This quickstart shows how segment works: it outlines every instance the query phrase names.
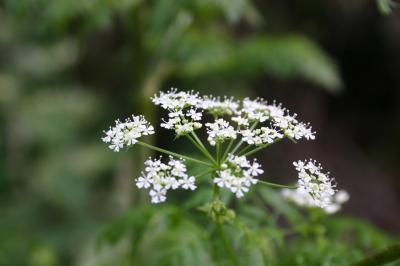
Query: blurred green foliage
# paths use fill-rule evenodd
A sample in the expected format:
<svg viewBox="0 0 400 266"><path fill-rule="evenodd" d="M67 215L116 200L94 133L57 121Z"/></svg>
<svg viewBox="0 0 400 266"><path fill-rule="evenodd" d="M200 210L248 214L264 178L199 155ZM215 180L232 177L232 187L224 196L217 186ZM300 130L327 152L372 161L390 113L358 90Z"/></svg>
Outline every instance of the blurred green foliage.
<svg viewBox="0 0 400 266"><path fill-rule="evenodd" d="M175 84L210 92L212 88L228 94L249 95L252 82L265 75L281 80L301 79L329 92L336 92L343 87L335 62L312 39L300 34L270 34L266 29L263 17L251 1L243 0L144 1L138 0L17 0L0 0L0 210L0 265L33 265L41 266L66 265L212 265L233 263L224 254L223 243L215 237L213 226L204 214L196 209L210 198L208 191L200 191L183 202L176 197L176 204L156 206L141 205L143 197L134 189L132 178L139 171L144 152L112 154L100 142L101 130L117 117L135 112L144 113L156 120L156 113L141 100L166 87L171 80ZM298 210L281 199L277 192L262 190L249 197L247 202L231 202L237 209L238 218L233 224L224 226L237 258L234 263L256 265L342 265L361 257L365 253L390 243L391 239L381 232L361 222L342 218L328 219L314 228ZM296 239L282 228L280 218L296 227ZM97 238L105 225L98 250L94 248L98 243ZM114 218L121 215L118 219L106 226ZM129 205L133 207L124 214Z"/></svg>

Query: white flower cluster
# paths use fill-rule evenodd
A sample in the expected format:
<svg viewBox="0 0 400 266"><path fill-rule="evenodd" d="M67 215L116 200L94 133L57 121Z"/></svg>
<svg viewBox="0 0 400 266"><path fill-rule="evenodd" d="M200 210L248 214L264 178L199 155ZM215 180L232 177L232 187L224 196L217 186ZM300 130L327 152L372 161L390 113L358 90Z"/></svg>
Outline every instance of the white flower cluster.
<svg viewBox="0 0 400 266"><path fill-rule="evenodd" d="M201 128L202 124L199 122L202 118L202 112L198 110L194 107L199 105L201 101L197 94L193 92L186 92L180 91L178 93L176 89L172 89L166 93L162 92L157 96L157 95L152 98L152 101L156 104L169 111L168 120L163 120L163 123L161 123L161 127L174 130L178 136L184 135L192 132L197 129Z"/></svg>
<svg viewBox="0 0 400 266"><path fill-rule="evenodd" d="M249 188L252 184L256 184L258 180L254 178L264 172L261 168L261 166L255 159L252 164L245 156L235 156L229 153L226 163L222 164L220 171L217 171L217 176L214 178L213 182L222 188L227 188L239 198L243 197L245 192L249 192Z"/></svg>
<svg viewBox="0 0 400 266"><path fill-rule="evenodd" d="M280 133L276 130L272 128L266 127L261 127L261 128L253 130L249 129L241 130L240 132L242 136L242 140L247 143L251 145L271 144L275 142L278 138L279 139L283 138L283 134Z"/></svg>
<svg viewBox="0 0 400 266"><path fill-rule="evenodd" d="M217 116L228 115L232 115L236 113L239 107L239 103L232 98L225 97L222 101L219 97L208 96L204 96L201 100L201 104L200 105L202 109L206 110L211 114Z"/></svg>
<svg viewBox="0 0 400 266"><path fill-rule="evenodd" d="M325 208L332 204L332 199L336 191L335 188L336 186L333 179L329 177L329 173L321 173L322 167L315 160L311 160L299 161L293 163L293 164L298 172L298 190L307 193L312 197L314 205L323 208Z"/></svg>
<svg viewBox="0 0 400 266"><path fill-rule="evenodd" d="M293 202L297 205L303 207L313 208L318 207L315 202L312 196L308 193L302 189L297 188L296 190L290 189L283 189L281 192L284 197L289 200ZM333 214L337 212L341 209L343 204L348 201L350 197L348 193L344 190L340 190L330 198L331 203L324 208L323 209L325 213L329 214Z"/></svg>
<svg viewBox="0 0 400 266"><path fill-rule="evenodd" d="M236 130L231 126L230 126L229 122L224 120L225 119L218 119L213 123L207 123L206 126L208 127L207 131L208 135L208 139L209 143L213 146L215 146L217 142L223 143L222 142L228 139L236 139L237 135Z"/></svg>
<svg viewBox="0 0 400 266"><path fill-rule="evenodd" d="M168 116L162 120L161 127L175 131L176 136L192 135L188 136L195 146L204 154L208 161L204 161L175 153L144 143L138 143L154 150L179 157L182 156L188 160L208 166L215 175L213 181L217 186L228 189L239 198L249 191L250 186L257 183L256 177L264 172L257 161L250 162L245 156L240 156L236 154L253 154L263 148L284 138L295 140L303 139L310 140L315 139L315 134L310 125L298 121L296 114L291 114L287 109L276 103L269 104L261 98L253 100L246 98L241 101L237 101L232 98L224 97L202 96L192 91L187 92L174 89L156 94L151 100L154 104L167 110ZM162 163L160 159L148 159L145 163L145 169L141 176L136 179L136 185L140 188L148 189L153 203L165 202L167 190L181 188L195 190L195 177L187 175L185 166L182 160L177 160L170 157L169 163ZM294 162L296 168L299 173L298 188L292 195L298 198L304 194L310 196L302 198L306 205L322 207L333 212L341 203L340 199L336 199L334 182L328 175L321 172L322 168L314 160ZM106 131L102 140L109 145L109 148L117 152L124 147L134 145L142 135L154 134L154 129L143 116L133 116L123 122L116 120L115 125ZM215 155L219 158L214 158L194 131L205 126L208 134L207 140L211 146L217 145ZM219 145L228 140L232 141L227 145L223 146L225 150L222 155ZM205 119L203 114L212 115ZM248 147L240 148L245 142Z"/></svg>
<svg viewBox="0 0 400 266"><path fill-rule="evenodd" d="M109 143L109 148L116 152L117 152L125 146L134 145L137 141L137 139L144 135L149 135L154 134L154 127L142 116L132 116L132 119L129 118L124 121L126 122L121 122L118 120L115 121L115 126L104 132L105 136L101 139L106 143Z"/></svg>
<svg viewBox="0 0 400 266"><path fill-rule="evenodd" d="M307 124L300 122L296 119L297 114L290 115L288 110L279 105L274 102L273 104L269 104L265 101L261 99L251 100L247 98L242 101L242 108L238 110L238 115L232 118L239 126L245 126L245 128L240 131L245 142L252 145L270 144L277 140L282 138L285 136L297 140L304 138L308 140L312 140L315 139L315 132L313 132L309 124ZM251 123L267 123L267 126L263 126L254 129L247 127Z"/></svg>
<svg viewBox="0 0 400 266"><path fill-rule="evenodd" d="M195 184L195 177L191 176L189 177L186 172L187 172L186 166L183 162L183 160L177 160L170 157L169 162L166 164L161 162L161 157L158 159L154 159L150 158L145 161L145 170L140 177L136 178L136 186L141 189L150 189L149 194L151 197L151 203L160 203L165 201L166 197L167 191L171 189L174 190L178 188L182 188L186 190L194 190L197 188Z"/></svg>
<svg viewBox="0 0 400 266"><path fill-rule="evenodd" d="M198 110L204 110L215 117L217 121L205 124L212 129L207 131L209 135L209 141L211 145L215 145L217 137L221 136L220 140L221 142L227 139L236 139L237 134L241 136L243 141L251 145L255 145L270 144L285 137L298 140L303 138L309 140L315 139L315 132L313 132L309 124L299 122L296 118L296 114L290 115L288 110L275 103L269 104L261 98L253 100L246 98L240 103L232 98L226 97L222 99L218 97L208 96L201 96L197 93L191 92L177 91L177 89L172 89L166 93L162 92L152 98L154 103L169 111L168 120L163 120L161 127L174 130L178 136L184 135L202 127L202 111ZM230 119L236 123L238 127L236 129L230 126L227 120L222 120L222 116L230 116Z"/></svg>

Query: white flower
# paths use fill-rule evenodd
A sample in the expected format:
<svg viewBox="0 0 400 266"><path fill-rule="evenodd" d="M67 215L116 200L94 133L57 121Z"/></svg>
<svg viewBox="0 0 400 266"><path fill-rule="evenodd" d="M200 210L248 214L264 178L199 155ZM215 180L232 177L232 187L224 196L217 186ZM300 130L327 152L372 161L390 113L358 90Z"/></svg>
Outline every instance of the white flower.
<svg viewBox="0 0 400 266"><path fill-rule="evenodd" d="M211 114L218 116L226 115L230 115L234 114L237 110L239 106L238 102L234 101L234 99L233 98L229 98L225 97L222 101L219 97L205 96L204 96L201 102L200 107L205 110L206 110Z"/></svg>
<svg viewBox="0 0 400 266"><path fill-rule="evenodd" d="M151 203L160 203L166 201L166 195L168 190L174 190L180 188L194 190L197 188L195 184L195 177L191 176L189 177L186 172L187 170L186 166L183 162L183 160L179 160L169 157L169 162L165 163L161 162L161 157L158 159L154 159L150 158L145 161L145 169L141 176L135 180L138 188L150 189L149 194L151 197Z"/></svg>
<svg viewBox="0 0 400 266"><path fill-rule="evenodd" d="M256 162L255 159L252 163L244 156L235 156L229 153L227 160L222 166L222 170L217 171L217 175L214 179L213 182L222 188L226 188L236 195L237 198L243 197L244 193L248 192L251 185L256 184L258 180L253 178L263 173L263 169L260 169L261 165Z"/></svg>
<svg viewBox="0 0 400 266"><path fill-rule="evenodd" d="M145 177L140 177L136 180L136 184L138 188L144 188L146 189L150 187L152 183L152 179L147 176L143 176Z"/></svg>
<svg viewBox="0 0 400 266"><path fill-rule="evenodd" d="M172 89L166 93L161 92L153 97L152 100L156 105L159 105L163 108L169 110L168 120L162 120L161 127L172 130L174 130L177 136L185 135L193 132L193 131L202 127L202 124L199 122L202 118L202 112L195 109L200 106L202 100L199 98L198 93L190 92L186 92L180 91L179 93L176 89ZM186 110L187 108L191 108L187 111Z"/></svg>
<svg viewBox="0 0 400 266"><path fill-rule="evenodd" d="M239 126L248 126L249 124L249 123L248 119L241 116L235 116L237 117L232 117L232 121L236 122L238 125Z"/></svg>
<svg viewBox="0 0 400 266"><path fill-rule="evenodd" d="M115 121L115 126L106 131L104 131L105 135L102 139L104 143L110 143L109 148L117 152L125 146L129 146L134 145L137 141L137 139L144 135L149 135L154 134L154 127L147 122L143 116L132 116L132 119L129 118L124 121L126 122L121 122L118 120Z"/></svg>
<svg viewBox="0 0 400 266"><path fill-rule="evenodd" d="M348 192L344 190L339 190L335 195L334 201L340 204L342 204L346 202L350 199L350 196Z"/></svg>
<svg viewBox="0 0 400 266"><path fill-rule="evenodd" d="M218 172L218 176L214 178L213 182L219 186L219 187L223 187L230 188L231 186L232 181L235 177L231 175L231 170L223 170L225 171L220 171Z"/></svg>
<svg viewBox="0 0 400 266"><path fill-rule="evenodd" d="M155 95L152 99L152 100L155 105L159 105L163 108L169 110L180 110L186 107L192 106L196 106L201 103L201 99L199 98L198 93L181 91L178 92L176 88L172 88L172 89L166 92L167 93L161 92L160 91L159 95Z"/></svg>
<svg viewBox="0 0 400 266"><path fill-rule="evenodd" d="M241 132L243 134L244 141L251 145L253 144L257 145L269 143L270 144L276 140L286 136L290 138L298 140L303 138L309 140L315 139L315 134L309 125L298 121L296 118L296 114L290 115L288 110L284 108L279 104L274 103L269 105L265 100L259 98L251 101L249 98L245 98L242 102L242 108L237 111L240 116L233 117L232 120L238 123L239 126L246 126ZM256 122L261 124L261 128L251 128L252 136L248 131L248 125Z"/></svg>
<svg viewBox="0 0 400 266"><path fill-rule="evenodd" d="M207 123L206 126L208 127L207 131L208 135L208 139L209 143L213 146L218 142L222 142L228 139L236 139L237 135L235 134L237 134L235 130L231 125L230 127L229 122L228 122L223 119L218 119L213 123Z"/></svg>
<svg viewBox="0 0 400 266"><path fill-rule="evenodd" d="M336 191L335 188L336 186L333 179L329 177L329 173L321 173L322 167L311 159L307 161L302 161L294 162L299 177L298 184L299 189L303 191L308 193L312 198L314 200L314 204L322 208L326 207L332 203L332 198Z"/></svg>
<svg viewBox="0 0 400 266"><path fill-rule="evenodd" d="M192 177L184 176L183 178L179 180L179 182L182 188L188 190L188 189L193 190L194 190L198 187L195 184L195 177L191 176Z"/></svg>
<svg viewBox="0 0 400 266"><path fill-rule="evenodd" d="M297 205L301 207L315 208L320 207L309 193L301 188L295 189L283 189L281 192L284 197ZM337 212L342 208L342 204L346 202L349 198L349 194L343 190L339 190L335 195L330 198L330 203L323 208L323 211L327 214L333 214Z"/></svg>
<svg viewBox="0 0 400 266"><path fill-rule="evenodd" d="M240 198L244 196L244 192L245 193L249 191L249 187L245 184L243 178L234 178L230 187L231 192L235 194L237 198Z"/></svg>
<svg viewBox="0 0 400 266"><path fill-rule="evenodd" d="M149 194L151 197L151 202L154 203L160 203L165 202L166 198L166 189L158 188L160 189L154 189L150 190Z"/></svg>
<svg viewBox="0 0 400 266"><path fill-rule="evenodd" d="M259 163L255 162L251 165L250 166L248 170L251 176L257 176L264 173L263 169L259 168L262 166Z"/></svg>
<svg viewBox="0 0 400 266"><path fill-rule="evenodd" d="M202 113L200 112L198 112L194 109L190 109L188 113L187 112L187 116L192 118L194 121L198 121L202 119Z"/></svg>
<svg viewBox="0 0 400 266"><path fill-rule="evenodd" d="M279 133L274 129L266 127L261 127L261 128L253 130L249 129L241 130L240 133L242 136L242 140L247 143L251 145L271 144L278 140L279 139L283 138L283 135Z"/></svg>

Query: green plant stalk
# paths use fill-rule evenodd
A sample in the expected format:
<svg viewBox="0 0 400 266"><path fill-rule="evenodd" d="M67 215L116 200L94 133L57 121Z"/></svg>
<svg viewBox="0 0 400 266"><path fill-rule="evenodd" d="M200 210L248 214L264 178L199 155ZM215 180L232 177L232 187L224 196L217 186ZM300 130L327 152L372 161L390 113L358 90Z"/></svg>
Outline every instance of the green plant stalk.
<svg viewBox="0 0 400 266"><path fill-rule="evenodd" d="M268 186L278 188L282 188L295 189L298 187L296 186L291 186L278 184L265 181L261 180L258 180L257 182Z"/></svg>
<svg viewBox="0 0 400 266"><path fill-rule="evenodd" d="M213 165L211 164L197 159L187 156L173 152L157 147L140 141L138 141L137 144L141 145L150 149L163 153L179 158L182 158L187 160L190 161L201 164L211 167L213 167Z"/></svg>
<svg viewBox="0 0 400 266"><path fill-rule="evenodd" d="M229 143L222 157L222 161L226 161L225 160L227 157L232 146L234 142L234 139L232 139Z"/></svg>
<svg viewBox="0 0 400 266"><path fill-rule="evenodd" d="M213 169L210 169L206 171L202 172L197 175L195 175L195 178L199 178L207 175L215 171L214 167Z"/></svg>
<svg viewBox="0 0 400 266"><path fill-rule="evenodd" d="M207 152L209 151L204 150L203 147L200 146L190 135L186 135L186 136L198 150L200 150L201 153L203 153L203 155L207 157L208 160L214 164L216 164L217 163L213 157Z"/></svg>
<svg viewBox="0 0 400 266"><path fill-rule="evenodd" d="M217 140L216 147L216 158L217 164L219 167L221 160L220 155L221 143L218 141Z"/></svg>
<svg viewBox="0 0 400 266"><path fill-rule="evenodd" d="M227 253L232 263L232 265L238 265L238 262L233 249L227 240L224 233L223 226L222 222L218 219L215 222L215 224L216 228L215 228L218 235L221 240L225 250ZM215 201L219 200L219 196L220 188L215 184L214 183L213 190L213 200Z"/></svg>
<svg viewBox="0 0 400 266"><path fill-rule="evenodd" d="M243 140L241 140L234 148L231 153L234 154L240 147L243 143ZM257 120L250 128L250 130L252 130L257 126L258 122Z"/></svg>
<svg viewBox="0 0 400 266"><path fill-rule="evenodd" d="M250 151L243 154L243 156L248 156L252 155L265 148L266 148L271 145L278 142L284 138L279 138L281 139L278 139L271 143L261 145L254 149Z"/></svg>
<svg viewBox="0 0 400 266"><path fill-rule="evenodd" d="M377 253L360 261L353 264L351 265L354 266L374 266L383 265L389 263L389 262L393 262L400 259L400 243L397 243L384 249Z"/></svg>
<svg viewBox="0 0 400 266"><path fill-rule="evenodd" d="M214 161L215 162L216 162L215 160L209 152L208 150L200 139L194 131L191 133L194 139L203 149L204 153L206 153L208 157Z"/></svg>
<svg viewBox="0 0 400 266"><path fill-rule="evenodd" d="M246 152L250 149L251 149L252 145L249 145L243 148L243 149L238 152L238 154L239 156Z"/></svg>

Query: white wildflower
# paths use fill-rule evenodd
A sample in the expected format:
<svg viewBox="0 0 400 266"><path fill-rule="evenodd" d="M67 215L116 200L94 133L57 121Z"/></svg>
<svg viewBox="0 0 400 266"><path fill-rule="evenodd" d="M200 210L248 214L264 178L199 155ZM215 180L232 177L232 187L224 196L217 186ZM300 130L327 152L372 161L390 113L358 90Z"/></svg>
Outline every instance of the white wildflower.
<svg viewBox="0 0 400 266"><path fill-rule="evenodd" d="M221 98L217 97L208 96L204 96L202 100L200 105L202 109L207 110L210 114L218 116L226 115L230 115L234 114L237 110L239 106L238 102L234 101L234 99L232 98L228 98L226 97L221 100Z"/></svg>
<svg viewBox="0 0 400 266"><path fill-rule="evenodd" d="M118 120L115 121L115 126L106 131L104 131L105 135L102 139L104 143L110 143L109 148L117 152L125 146L129 146L134 145L141 136L154 134L154 127L147 122L143 116L132 116L132 119L129 118L124 121L126 122L121 122Z"/></svg>
<svg viewBox="0 0 400 266"><path fill-rule="evenodd" d="M174 130L177 136L185 135L191 133L197 129L201 128L202 124L199 122L202 118L202 112L197 110L202 100L199 98L198 93L190 92L177 91L176 89L172 89L165 93L160 91L159 95L155 95L152 99L153 103L154 103L169 111L168 116L168 120L162 120L161 127L172 130ZM191 108L188 111L187 108Z"/></svg>
<svg viewBox="0 0 400 266"><path fill-rule="evenodd" d="M222 142L228 139L236 139L237 135L236 131L228 122L223 119L219 119L212 123L207 123L206 126L208 127L207 131L208 135L208 139L209 143L213 146L218 142Z"/></svg>
<svg viewBox="0 0 400 266"><path fill-rule="evenodd" d="M271 144L280 139L284 136L276 130L268 127L263 127L253 130L249 129L241 130L240 133L242 136L242 140L250 145L252 145Z"/></svg>
<svg viewBox="0 0 400 266"><path fill-rule="evenodd" d="M172 89L166 92L167 93L161 92L153 97L152 100L155 105L159 105L163 108L169 110L180 110L186 107L195 106L197 106L201 101L201 100L198 95L198 93L191 92L179 91L175 88L172 88Z"/></svg>
<svg viewBox="0 0 400 266"><path fill-rule="evenodd" d="M332 198L336 191L335 188L336 186L333 179L329 177L329 173L321 173L322 167L311 159L307 161L299 161L293 163L297 170L299 179L298 184L299 189L307 193L313 198L315 205L324 208L332 203Z"/></svg>
<svg viewBox="0 0 400 266"><path fill-rule="evenodd" d="M169 162L165 164L166 163L161 162L161 157L158 159L154 159L150 158L145 161L145 169L141 176L136 179L136 186L141 189L150 189L149 194L151 198L151 203L160 203L166 200L168 190L174 190L180 187L187 190L187 189L194 190L197 188L195 184L195 177L186 175L187 170L186 166L182 160L176 160L169 156Z"/></svg>
<svg viewBox="0 0 400 266"><path fill-rule="evenodd" d="M244 156L235 156L229 153L226 163L222 166L223 170L217 171L217 175L214 179L213 182L222 188L227 188L239 198L249 191L249 187L253 184L256 184L258 180L253 178L263 173L263 171L260 167L262 166L254 160L252 163Z"/></svg>
<svg viewBox="0 0 400 266"><path fill-rule="evenodd" d="M301 207L317 208L321 206L317 205L313 197L306 191L301 188L296 189L283 189L281 192L283 196L290 201ZM343 190L339 190L335 195L331 197L329 204L322 209L327 214L333 214L337 212L341 209L343 204L349 200L349 194Z"/></svg>
<svg viewBox="0 0 400 266"><path fill-rule="evenodd" d="M179 181L179 182L182 188L188 190L188 189L193 190L194 190L198 187L195 184L195 178L192 176L188 177L187 175L183 177Z"/></svg>

